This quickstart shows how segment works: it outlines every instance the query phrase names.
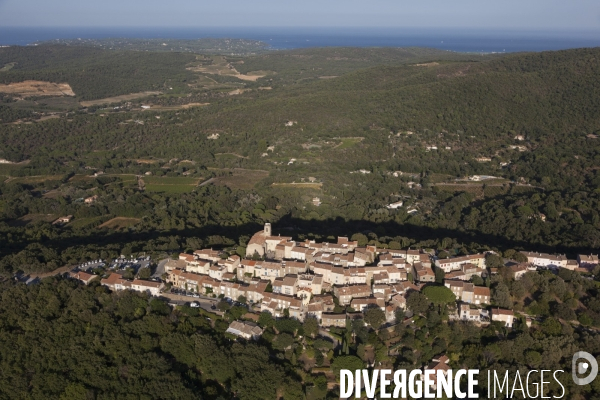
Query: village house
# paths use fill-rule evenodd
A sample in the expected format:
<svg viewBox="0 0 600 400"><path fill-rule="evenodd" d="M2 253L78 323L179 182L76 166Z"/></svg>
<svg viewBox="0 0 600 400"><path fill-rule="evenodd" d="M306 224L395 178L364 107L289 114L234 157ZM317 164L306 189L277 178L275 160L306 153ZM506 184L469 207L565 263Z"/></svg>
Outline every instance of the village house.
<svg viewBox="0 0 600 400"><path fill-rule="evenodd" d="M78 272L70 272L69 275L71 278L76 279L87 285L94 279L99 276L80 271L76 271Z"/></svg>
<svg viewBox="0 0 600 400"><path fill-rule="evenodd" d="M248 340L252 339L254 340L258 340L262 334L263 330L255 324L251 322L243 321L233 321L229 326L226 332L245 339Z"/></svg>
<svg viewBox="0 0 600 400"><path fill-rule="evenodd" d="M598 255L595 255L591 254L587 255L579 254L577 258L577 261L580 268L585 268L589 270L593 269L595 267L599 264L599 259Z"/></svg>
<svg viewBox="0 0 600 400"><path fill-rule="evenodd" d="M490 288L483 286L474 286L473 289L473 303L477 305L482 304L490 304L491 300Z"/></svg>
<svg viewBox="0 0 600 400"><path fill-rule="evenodd" d="M365 297L369 297L371 294L371 290L370 286L363 284L347 286L336 286L333 290L334 294L338 299L340 305L349 305L353 298Z"/></svg>
<svg viewBox="0 0 600 400"><path fill-rule="evenodd" d="M509 269L514 279L517 280L521 279L525 274L529 271L526 263L518 263L520 264L515 264L510 266Z"/></svg>
<svg viewBox="0 0 600 400"><path fill-rule="evenodd" d="M107 287L113 291L118 291L132 288L131 287L131 282L122 278L122 276L116 273L111 273L108 278L101 279L101 284Z"/></svg>
<svg viewBox="0 0 600 400"><path fill-rule="evenodd" d="M428 365L427 370L434 371L430 376L432 382L430 386L432 390L436 390L437 386L437 377L438 371L442 371L442 373L446 378L448 375L448 371L451 369L449 365L449 358L445 355L443 355L432 359L432 362ZM422 376L422 379L425 380L425 376Z"/></svg>
<svg viewBox="0 0 600 400"><path fill-rule="evenodd" d="M497 321L501 322L507 327L512 328L514 320L514 312L511 310L502 309L498 308L492 308L491 313L491 321Z"/></svg>
<svg viewBox="0 0 600 400"><path fill-rule="evenodd" d="M406 298L403 294L397 293L393 295L392 295L390 299L390 304L398 308L400 308L404 310L406 309Z"/></svg>
<svg viewBox="0 0 600 400"><path fill-rule="evenodd" d="M479 309L474 309L468 304L461 304L459 308L459 318L462 320L476 322L480 322L481 318Z"/></svg>
<svg viewBox="0 0 600 400"><path fill-rule="evenodd" d="M567 259L565 255L553 255L544 253L530 252L520 252L527 257L527 262L537 267L546 268L565 268L567 265Z"/></svg>
<svg viewBox="0 0 600 400"><path fill-rule="evenodd" d="M470 303L474 302L474 284L462 281L445 280L444 285L450 289L456 297L458 299L466 303Z"/></svg>
<svg viewBox="0 0 600 400"><path fill-rule="evenodd" d="M164 282L158 282L136 279L131 283L131 289L136 291L143 292L147 293L153 296L158 296L164 287Z"/></svg>
<svg viewBox="0 0 600 400"><path fill-rule="evenodd" d="M381 310L385 312L385 302L383 299L379 299L372 297L367 298L355 298L351 300L350 306L356 311L364 312L367 308L376 307L380 308Z"/></svg>
<svg viewBox="0 0 600 400"><path fill-rule="evenodd" d="M73 215L68 215L59 218L52 222L53 225L62 225L68 223L73 219Z"/></svg>
<svg viewBox="0 0 600 400"><path fill-rule="evenodd" d="M485 269L485 254L475 254L473 255L469 255L444 259L435 259L435 265L440 268L446 273L456 270L462 270L462 264L471 264L476 268Z"/></svg>
<svg viewBox="0 0 600 400"><path fill-rule="evenodd" d="M321 321L321 325L325 327L332 327L330 326L338 327L342 328L346 326L346 314L345 314L322 313Z"/></svg>
<svg viewBox="0 0 600 400"><path fill-rule="evenodd" d="M93 195L93 196L85 198L84 203L87 204L91 204L95 202L98 198L98 195Z"/></svg>
<svg viewBox="0 0 600 400"><path fill-rule="evenodd" d="M426 283L435 282L435 274L433 270L429 267L425 267L420 263L414 263L413 266L413 276L415 280L419 282Z"/></svg>

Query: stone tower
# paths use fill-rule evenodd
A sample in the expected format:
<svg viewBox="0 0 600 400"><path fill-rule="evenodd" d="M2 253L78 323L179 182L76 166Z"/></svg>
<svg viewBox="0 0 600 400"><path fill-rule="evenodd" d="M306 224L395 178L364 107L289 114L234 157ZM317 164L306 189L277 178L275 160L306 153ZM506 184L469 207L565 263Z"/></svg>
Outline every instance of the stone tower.
<svg viewBox="0 0 600 400"><path fill-rule="evenodd" d="M271 224L269 223L265 223L264 228L264 232L267 237L272 236Z"/></svg>

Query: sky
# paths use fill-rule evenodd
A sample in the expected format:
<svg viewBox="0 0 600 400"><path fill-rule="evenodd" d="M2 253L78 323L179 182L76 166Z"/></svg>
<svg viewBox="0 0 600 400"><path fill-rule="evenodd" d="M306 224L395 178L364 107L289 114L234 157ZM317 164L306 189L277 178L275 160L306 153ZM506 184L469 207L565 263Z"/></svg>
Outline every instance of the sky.
<svg viewBox="0 0 600 400"><path fill-rule="evenodd" d="M594 0L256 0L104 0L100 1L80 0L0 0L0 26L5 27L238 27L358 27L437 28L566 31L600 31L600 0Z"/></svg>

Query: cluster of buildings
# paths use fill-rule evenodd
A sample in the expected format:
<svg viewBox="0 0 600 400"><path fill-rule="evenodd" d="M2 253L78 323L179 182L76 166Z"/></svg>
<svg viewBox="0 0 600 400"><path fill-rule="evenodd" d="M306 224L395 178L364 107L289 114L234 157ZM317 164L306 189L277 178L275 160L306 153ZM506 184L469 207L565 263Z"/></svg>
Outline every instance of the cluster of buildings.
<svg viewBox="0 0 600 400"><path fill-rule="evenodd" d="M308 317L316 317L322 326L345 326L346 319L361 317L366 308L379 307L385 314L388 322L394 322L396 308L406 309L406 298L410 291L418 291L425 285L436 281L434 264L447 273L446 285L455 293L460 302L481 305L490 303L490 293L488 287L479 287L467 282L474 275L481 276L485 270L485 254L478 254L444 260L438 260L430 254L419 250L402 250L378 249L374 246L359 246L357 242L340 236L336 243L318 243L314 241L295 241L290 237L271 234L271 225L267 223L262 230L253 235L247 246L245 260L236 255L223 257L220 251L209 249L197 250L190 254L180 254L178 260L171 260L165 266L167 281L176 288L192 292L225 297L236 300L242 297L252 304L254 310L267 311L276 317L288 315L302 321ZM351 312L335 313L334 295L338 305L347 308Z"/></svg>
<svg viewBox="0 0 600 400"><path fill-rule="evenodd" d="M262 230L253 235L248 244L245 259L213 249L196 250L191 254L180 254L177 260L170 260L165 264L166 281L176 288L189 292L229 298L235 300L242 298L250 303L255 311L268 311L275 317L289 316L302 321L308 317L315 317L323 327L344 327L348 318L361 318L364 311L370 308L380 308L385 314L387 322L394 322L397 309L406 309L407 297L411 291L419 291L428 284L436 282L434 266L445 272L444 284L456 297L458 305L455 318L474 322L499 321L509 327L513 326L514 315L511 310L493 309L489 311L484 307L491 304L490 288L471 283L473 276L483 277L487 273L484 253L444 259L440 259L422 250L402 250L378 249L374 246L361 246L345 237L338 237L337 243L319 243L309 240L295 242L292 238L272 234L271 225L267 223ZM509 266L516 280L526 272L538 268L564 268L588 271L598 265L598 255L580 255L577 261L558 255L524 252L529 262ZM130 289L157 295L164 289L164 283L137 279L130 282L117 273L112 273L100 282L114 290ZM233 334L252 337L260 334L254 326L241 326L231 327ZM87 283L91 277L81 273L77 278ZM346 311L336 312L336 306L342 306Z"/></svg>

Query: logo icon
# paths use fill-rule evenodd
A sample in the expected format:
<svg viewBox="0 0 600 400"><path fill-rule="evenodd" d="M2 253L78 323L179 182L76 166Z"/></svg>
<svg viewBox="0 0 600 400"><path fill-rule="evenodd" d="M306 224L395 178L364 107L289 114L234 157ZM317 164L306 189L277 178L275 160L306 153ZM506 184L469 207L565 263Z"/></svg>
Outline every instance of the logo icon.
<svg viewBox="0 0 600 400"><path fill-rule="evenodd" d="M591 383L596 377L598 373L598 364L596 360L590 353L583 351L579 351L574 354L572 360L572 377L575 384L580 385L585 385ZM584 378L579 378L578 375L582 375L589 371L589 375ZM585 361L577 362L581 359L585 359Z"/></svg>

